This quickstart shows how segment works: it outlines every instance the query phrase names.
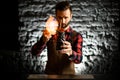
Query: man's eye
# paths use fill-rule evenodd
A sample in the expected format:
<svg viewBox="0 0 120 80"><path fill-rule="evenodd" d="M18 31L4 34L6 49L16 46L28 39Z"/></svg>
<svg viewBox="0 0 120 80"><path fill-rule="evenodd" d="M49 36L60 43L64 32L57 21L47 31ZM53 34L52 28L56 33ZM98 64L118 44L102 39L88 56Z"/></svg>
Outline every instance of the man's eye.
<svg viewBox="0 0 120 80"><path fill-rule="evenodd" d="M68 17L65 17L66 20Z"/></svg>
<svg viewBox="0 0 120 80"><path fill-rule="evenodd" d="M62 17L59 17L59 19L62 19Z"/></svg>

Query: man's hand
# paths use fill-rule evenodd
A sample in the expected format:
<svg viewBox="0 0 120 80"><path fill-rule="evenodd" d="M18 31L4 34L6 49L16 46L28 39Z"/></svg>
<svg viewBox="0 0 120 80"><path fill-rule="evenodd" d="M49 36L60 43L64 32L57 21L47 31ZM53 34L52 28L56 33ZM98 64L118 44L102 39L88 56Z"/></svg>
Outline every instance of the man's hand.
<svg viewBox="0 0 120 80"><path fill-rule="evenodd" d="M43 35L44 39L43 37L44 41L45 42L46 42L51 38L51 34L48 30L44 29L46 30L43 30Z"/></svg>
<svg viewBox="0 0 120 80"><path fill-rule="evenodd" d="M58 22L54 17L50 15L46 22L46 30L52 35L56 34L56 31L58 26Z"/></svg>
<svg viewBox="0 0 120 80"><path fill-rule="evenodd" d="M56 19L52 16L50 15L46 22L46 23L45 27L46 26L44 31L43 29L43 35L45 42L49 40L51 37L51 36L56 34L57 26L58 28L58 23Z"/></svg>
<svg viewBox="0 0 120 80"><path fill-rule="evenodd" d="M72 48L71 43L67 41L63 41L63 45L61 47L62 49L58 51L59 53L63 54L67 54L68 56L72 55Z"/></svg>

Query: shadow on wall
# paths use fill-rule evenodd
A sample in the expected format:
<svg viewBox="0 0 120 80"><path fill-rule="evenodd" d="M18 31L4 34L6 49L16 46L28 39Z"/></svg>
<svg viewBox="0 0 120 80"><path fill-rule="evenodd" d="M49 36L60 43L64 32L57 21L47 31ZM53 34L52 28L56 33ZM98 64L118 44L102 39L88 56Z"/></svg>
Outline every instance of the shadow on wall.
<svg viewBox="0 0 120 80"><path fill-rule="evenodd" d="M21 53L13 51L7 50L6 51L4 50L2 51L1 49L0 54L0 70L1 78L5 79L20 80L25 80L28 75L27 70L26 72L22 65L21 57L20 53L21 55Z"/></svg>
<svg viewBox="0 0 120 80"><path fill-rule="evenodd" d="M0 5L0 11L1 9L0 15L1 19L0 17L1 24L0 31L0 75L1 73L0 77L3 77L5 80L6 78L16 80L15 78L19 77L20 75L21 77L21 73L24 74L24 72L20 71L22 68L21 69L19 68L20 64L18 61L19 61L19 60L18 56L16 59L16 51L19 51L19 47L20 47L18 39L18 24L19 26L18 22L19 24L18 19L19 19L18 16L18 5L17 0L8 1L10 0L4 1L4 0L0 3L5 5Z"/></svg>
<svg viewBox="0 0 120 80"><path fill-rule="evenodd" d="M6 1L8 2L4 1L1 1L3 2L1 3L5 5L0 5L1 10L0 17L1 15L0 22L1 20L1 25L2 25L0 29L0 50L19 50L18 34L18 27L19 23L18 12L18 5L17 0L8 1L10 0Z"/></svg>

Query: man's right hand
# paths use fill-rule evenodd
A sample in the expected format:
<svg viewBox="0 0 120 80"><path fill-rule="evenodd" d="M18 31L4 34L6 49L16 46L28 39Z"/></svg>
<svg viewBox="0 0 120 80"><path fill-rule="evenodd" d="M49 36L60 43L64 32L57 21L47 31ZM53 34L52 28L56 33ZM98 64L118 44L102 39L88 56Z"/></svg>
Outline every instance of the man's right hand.
<svg viewBox="0 0 120 80"><path fill-rule="evenodd" d="M44 31L43 29L43 40L46 42L50 39L52 35L51 34L46 28Z"/></svg>
<svg viewBox="0 0 120 80"><path fill-rule="evenodd" d="M43 29L43 36L45 41L48 41L51 37L51 36L56 34L57 26L58 28L58 23L56 19L52 16L50 15L46 22L46 23L45 27L46 26L44 31Z"/></svg>

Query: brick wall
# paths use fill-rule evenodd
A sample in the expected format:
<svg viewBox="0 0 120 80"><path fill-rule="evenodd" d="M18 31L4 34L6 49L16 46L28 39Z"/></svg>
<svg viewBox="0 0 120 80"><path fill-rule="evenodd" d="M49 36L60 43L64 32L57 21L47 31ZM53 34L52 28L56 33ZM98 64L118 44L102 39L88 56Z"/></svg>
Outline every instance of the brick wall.
<svg viewBox="0 0 120 80"><path fill-rule="evenodd" d="M120 58L119 51L119 36L120 32L119 21L119 7L118 9L119 4L118 0L117 1L113 0L68 0L72 6L73 12L73 18L70 25L74 28L73 29L77 31L82 34L83 38L83 59L82 63L78 64L75 64L75 66L76 74L97 73L105 73L116 72L118 68L116 65L119 63L118 60ZM41 36L42 32L41 31L45 26L45 21L48 17L50 15L54 15L54 10L55 12L54 6L57 2L62 0L19 0L18 10L19 12L19 20L20 22L18 35L19 35L18 41L19 40L21 47L20 49L21 53L23 68L31 73L43 73L44 71L47 59L46 49L41 53L40 57L33 57L30 53L31 48L33 44L37 42Z"/></svg>

